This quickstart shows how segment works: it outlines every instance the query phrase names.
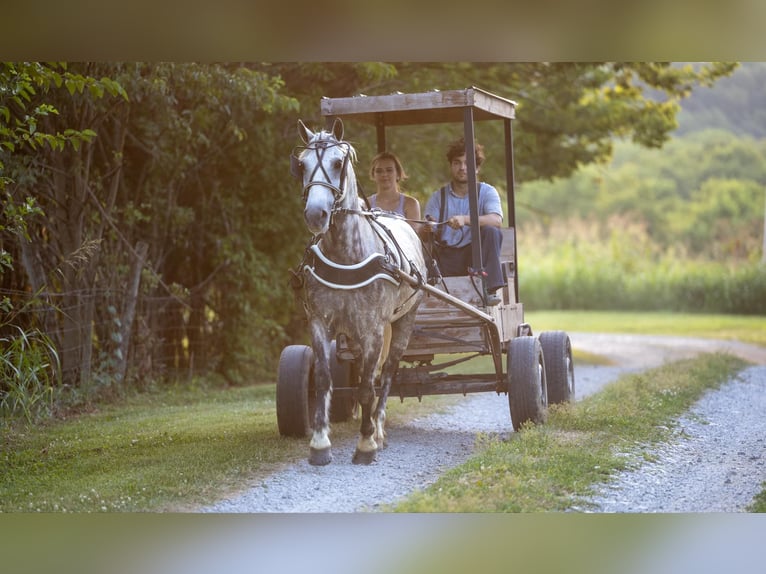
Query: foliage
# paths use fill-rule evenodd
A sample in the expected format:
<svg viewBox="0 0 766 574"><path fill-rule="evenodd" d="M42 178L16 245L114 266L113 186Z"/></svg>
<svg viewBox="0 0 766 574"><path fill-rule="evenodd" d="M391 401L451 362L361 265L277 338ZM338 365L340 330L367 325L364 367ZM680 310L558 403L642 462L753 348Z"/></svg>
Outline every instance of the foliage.
<svg viewBox="0 0 766 574"><path fill-rule="evenodd" d="M182 346L182 339L188 340L188 352L177 352L178 360L165 366L171 370L187 368L192 360L197 368L218 370L234 380L262 376L285 341L281 326L287 324L292 296L286 289L284 270L289 266L288 257L300 249L301 221L284 215L299 212L299 198L280 168L291 146L282 140L271 117L295 113L297 101L281 94L281 79L241 67L165 64L138 66L140 75L129 69L121 79L137 103L131 117L136 142L126 146L126 188L131 191L115 206L133 225L124 232L128 243L142 238L150 242L150 260L160 263L155 270L164 283L184 294L165 313L165 348ZM171 295L159 285L154 285L154 294Z"/></svg>
<svg viewBox="0 0 766 574"><path fill-rule="evenodd" d="M63 351L64 378L73 385L88 384L92 376L109 377L118 342L109 308L125 309L129 295L125 291L137 241L148 242L147 270L138 322L144 327L134 348L135 363L154 366L133 374L134 378L197 369L218 369L234 377L265 372L283 338L274 324L286 324L291 298L268 263L272 260L278 270L288 266L281 248L295 250L299 224L294 218L285 222L283 197L297 203L288 182L264 184L278 181L275 168L290 148L272 145L277 138L267 116L294 112L297 103L280 94L281 80L240 66L181 64L84 64L69 65L78 78L102 77L104 85L119 86L123 100L98 100L103 92L63 81L42 94L69 124L97 131L100 137L84 146L35 152L17 147L7 161L15 182L10 190L14 198L31 197L50 217L29 218L30 242L9 236L9 242L23 257L27 277L33 288L51 290L68 311L49 326ZM274 339L273 345L254 346L248 340L257 325L266 324ZM244 349L246 354L224 362L226 353ZM56 132L58 124L48 117L47 130ZM90 324L92 316L93 334L80 326Z"/></svg>
<svg viewBox="0 0 766 574"><path fill-rule="evenodd" d="M716 84L715 90L707 86L695 89L688 99L684 101L681 111L678 116L679 128L675 133L680 136L704 129L721 129L743 136L748 136L761 139L766 137L766 96L762 88L766 80L766 62L742 62L735 73L728 77L721 78Z"/></svg>
<svg viewBox="0 0 766 574"><path fill-rule="evenodd" d="M578 166L608 160L615 137L627 137L642 145L656 148L665 143L676 126L675 116L680 102L698 85L710 85L733 72L737 64L713 63L697 66L662 63L554 63L538 62L524 63L454 62L448 63L399 62L387 64L270 64L265 69L279 71L289 92L309 96L302 100L303 119L319 124L319 97L347 97L359 94L374 95L402 92L460 89L473 85L518 102L518 113L514 125L516 180L522 182L570 176ZM400 127L391 132L389 147L401 157L410 176L407 188L423 202L448 174L444 153L448 141L462 135L461 125ZM355 123L346 128L347 136L360 144L360 158L371 158L375 151L374 128ZM482 172L487 181L505 182L502 149L487 148L488 160ZM503 142L502 126L497 122L477 123L477 139L487 142Z"/></svg>
<svg viewBox="0 0 766 574"><path fill-rule="evenodd" d="M761 255L766 176L766 144L762 141L714 130L705 130L672 140L658 153L624 143L617 146L613 161L609 165L584 167L568 180L525 184L520 191L520 220L548 225L576 216L596 222L597 228L607 226L610 220L620 225L640 226L661 251L676 252L679 258L702 258L724 262L760 260Z"/></svg>
<svg viewBox="0 0 766 574"><path fill-rule="evenodd" d="M519 272L520 296L527 309L628 310L723 313L766 315L766 266L759 263L698 260L678 257L678 251L659 245L651 239L644 226L618 217L597 228L586 220L574 219L543 229L532 225L519 230Z"/></svg>

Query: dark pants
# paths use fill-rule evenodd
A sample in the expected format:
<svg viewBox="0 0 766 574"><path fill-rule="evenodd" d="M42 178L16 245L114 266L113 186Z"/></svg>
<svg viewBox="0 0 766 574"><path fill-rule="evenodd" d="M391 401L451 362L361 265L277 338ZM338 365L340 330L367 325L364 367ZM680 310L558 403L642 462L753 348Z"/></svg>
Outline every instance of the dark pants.
<svg viewBox="0 0 766 574"><path fill-rule="evenodd" d="M503 237L500 229L492 226L480 226L482 258L484 265L484 270L487 274L487 287L489 292L493 292L497 289L505 285L505 283L500 264L500 253ZM462 276L470 274L468 270L472 267L472 244L460 248L440 247L436 250L439 268L443 276Z"/></svg>

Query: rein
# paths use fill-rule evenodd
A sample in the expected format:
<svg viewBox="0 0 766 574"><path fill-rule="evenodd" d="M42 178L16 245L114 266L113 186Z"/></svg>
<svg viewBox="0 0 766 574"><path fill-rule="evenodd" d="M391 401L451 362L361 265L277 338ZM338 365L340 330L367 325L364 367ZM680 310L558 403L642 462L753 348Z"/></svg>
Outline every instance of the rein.
<svg viewBox="0 0 766 574"><path fill-rule="evenodd" d="M302 197L304 204L308 199L308 195L311 188L316 185L322 186L331 190L334 200L330 216L329 227L334 227L336 215L352 215L364 217L383 244L384 254L374 253L361 262L349 265L345 265L334 262L323 254L318 245L321 235L314 236L305 249L303 259L296 270L290 270L293 276L291 282L293 288L298 289L304 287L306 274L310 274L320 283L333 289L349 290L360 288L379 279L387 280L398 286L401 282L400 274L404 271L405 260L411 272L415 272L420 283L424 281L413 262L408 259L391 231L376 220L380 216L388 216L389 213L377 208L366 210L340 207L346 196L347 172L352 151L350 144L334 138L330 141L314 141L305 146L296 146L291 153L291 174L297 178L304 179L304 165L300 157L307 151L313 151L316 156L316 164L309 176L309 181L303 186ZM337 146L345 150L340 168L339 186L333 185L331 177L323 162L326 151ZM369 201L359 185L365 203L369 206ZM392 244L395 248L396 254L391 249ZM318 173L323 179L317 179ZM392 217L401 217L391 213Z"/></svg>

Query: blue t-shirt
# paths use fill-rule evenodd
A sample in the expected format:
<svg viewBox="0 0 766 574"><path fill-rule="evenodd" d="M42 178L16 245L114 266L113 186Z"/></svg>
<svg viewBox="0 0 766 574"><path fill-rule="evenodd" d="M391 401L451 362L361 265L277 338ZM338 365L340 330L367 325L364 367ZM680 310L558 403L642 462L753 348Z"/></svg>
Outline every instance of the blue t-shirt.
<svg viewBox="0 0 766 574"><path fill-rule="evenodd" d="M495 213L503 217L501 200L498 192L494 187L486 183L480 181L478 199L479 215ZM471 244L471 225L466 225L459 229L453 229L447 225L442 225L441 242L451 247L462 247ZM451 215L464 215L470 213L468 193L463 197L456 196L452 189L451 183L448 183L446 192L447 204L443 217L443 221L448 220ZM441 201L441 190L436 190L429 199L423 213L434 221L440 221Z"/></svg>

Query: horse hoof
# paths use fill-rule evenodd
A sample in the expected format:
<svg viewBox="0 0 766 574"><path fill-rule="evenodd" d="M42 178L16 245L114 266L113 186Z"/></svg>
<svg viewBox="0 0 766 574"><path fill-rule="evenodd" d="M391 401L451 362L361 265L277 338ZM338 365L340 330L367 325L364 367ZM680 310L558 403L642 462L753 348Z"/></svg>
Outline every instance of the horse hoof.
<svg viewBox="0 0 766 574"><path fill-rule="evenodd" d="M353 456L352 461L353 464L363 464L368 465L372 463L377 461L377 450L365 451L356 450Z"/></svg>
<svg viewBox="0 0 766 574"><path fill-rule="evenodd" d="M331 448L327 448L321 449L310 448L309 464L316 466L323 466L328 464L332 461L332 457Z"/></svg>

